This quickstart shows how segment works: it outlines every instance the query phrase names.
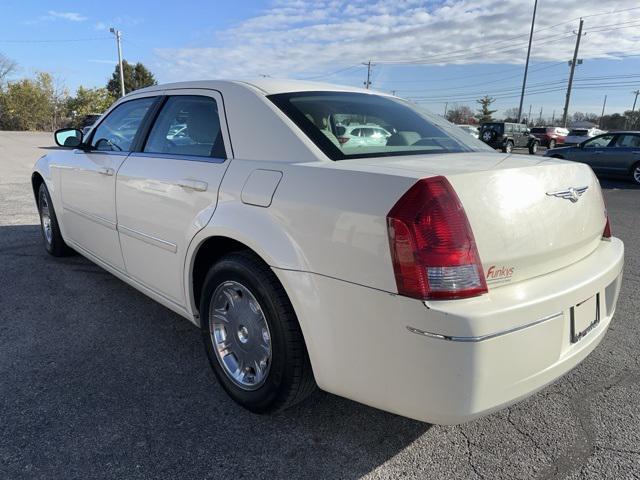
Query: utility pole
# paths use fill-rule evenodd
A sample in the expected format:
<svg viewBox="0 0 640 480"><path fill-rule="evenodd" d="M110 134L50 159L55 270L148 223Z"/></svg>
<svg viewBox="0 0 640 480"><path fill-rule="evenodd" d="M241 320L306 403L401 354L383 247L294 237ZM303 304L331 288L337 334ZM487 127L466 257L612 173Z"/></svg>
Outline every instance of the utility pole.
<svg viewBox="0 0 640 480"><path fill-rule="evenodd" d="M125 96L125 89L123 69L122 53L121 44L121 31L111 27L110 32L115 35L117 44L118 56L119 70L120 74L121 96Z"/></svg>
<svg viewBox="0 0 640 480"><path fill-rule="evenodd" d="M538 124L542 125L542 119L543 107L541 107L539 117Z"/></svg>
<svg viewBox="0 0 640 480"><path fill-rule="evenodd" d="M598 127L600 127L602 122L602 119L604 115L606 103L607 97L607 95L605 95L604 98L602 110L600 118L598 123Z"/></svg>
<svg viewBox="0 0 640 480"><path fill-rule="evenodd" d="M522 112L523 102L526 86L527 77L530 55L532 43L532 39L534 30L535 19L537 7L537 0L535 0L530 32L527 54L524 73L522 88L519 106L517 123L521 123L521 118Z"/></svg>
<svg viewBox="0 0 640 480"><path fill-rule="evenodd" d="M573 58L571 62L571 67L567 91L566 96L565 104L563 113L562 126L566 129L567 123L567 118L573 80L575 68L578 61L578 54L580 42L582 36L582 32L584 20L580 17L579 30L578 28L576 43ZM576 33L574 30L574 34Z"/></svg>
<svg viewBox="0 0 640 480"><path fill-rule="evenodd" d="M635 94L635 96L631 113L631 117L629 120L633 121L633 115L635 111L636 104L638 97L639 93L640 95L640 90L636 90L630 93ZM629 125L626 124L629 122L625 122L625 128L629 128ZM633 124L635 127L635 122Z"/></svg>
<svg viewBox="0 0 640 480"><path fill-rule="evenodd" d="M448 108L448 102L445 103L444 113L444 117L445 119L447 114Z"/></svg>
<svg viewBox="0 0 640 480"><path fill-rule="evenodd" d="M362 64L367 66L367 78L365 82L364 83L366 89L369 89L371 85L371 68L375 65L371 63L371 59L366 63Z"/></svg>
<svg viewBox="0 0 640 480"><path fill-rule="evenodd" d="M530 103L529 112L527 118L527 124L528 126L531 122L531 118L532 106Z"/></svg>
<svg viewBox="0 0 640 480"><path fill-rule="evenodd" d="M552 115L551 125L554 126L555 122L555 110L554 108Z"/></svg>

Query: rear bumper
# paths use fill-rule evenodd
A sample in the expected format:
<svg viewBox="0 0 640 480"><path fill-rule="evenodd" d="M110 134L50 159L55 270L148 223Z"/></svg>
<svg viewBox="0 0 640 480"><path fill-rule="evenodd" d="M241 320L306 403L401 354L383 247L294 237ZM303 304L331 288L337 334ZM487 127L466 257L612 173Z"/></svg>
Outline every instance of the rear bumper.
<svg viewBox="0 0 640 480"><path fill-rule="evenodd" d="M314 274L274 269L287 290L300 320L318 385L325 390L384 410L431 423L454 424L468 421L504 407L530 395L556 379L580 363L601 341L613 316L620 286L623 263L623 243L615 238L610 241L603 241L593 253L578 263L544 276L494 289L489 294L466 300L432 302L427 303ZM570 307L599 294L600 322L584 338L575 343L571 342Z"/></svg>

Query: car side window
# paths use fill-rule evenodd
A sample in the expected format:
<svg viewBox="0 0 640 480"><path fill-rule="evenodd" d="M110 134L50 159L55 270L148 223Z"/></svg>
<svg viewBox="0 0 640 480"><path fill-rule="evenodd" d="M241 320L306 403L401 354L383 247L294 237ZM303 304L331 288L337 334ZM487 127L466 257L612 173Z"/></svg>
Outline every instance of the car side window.
<svg viewBox="0 0 640 480"><path fill-rule="evenodd" d="M144 152L153 153L196 156L220 158L226 158L226 154L223 140L217 103L213 98L205 96L187 95L179 95L168 98L161 110L150 132L144 148Z"/></svg>
<svg viewBox="0 0 640 480"><path fill-rule="evenodd" d="M91 142L91 148L100 151L108 151L127 152L131 151L132 146L134 139L147 112L155 100L155 97L146 97L144 98L128 101L118 106L99 124L94 133Z"/></svg>
<svg viewBox="0 0 640 480"><path fill-rule="evenodd" d="M606 147L610 144L612 139L613 139L614 135L601 135L603 136L598 136L586 141L584 144L584 148L601 148Z"/></svg>
<svg viewBox="0 0 640 480"><path fill-rule="evenodd" d="M514 130L513 125L509 124L505 124L505 132L506 134L510 134L513 133Z"/></svg>
<svg viewBox="0 0 640 480"><path fill-rule="evenodd" d="M640 148L640 136L632 134L622 134L624 135L619 135L615 143L615 147L624 148Z"/></svg>

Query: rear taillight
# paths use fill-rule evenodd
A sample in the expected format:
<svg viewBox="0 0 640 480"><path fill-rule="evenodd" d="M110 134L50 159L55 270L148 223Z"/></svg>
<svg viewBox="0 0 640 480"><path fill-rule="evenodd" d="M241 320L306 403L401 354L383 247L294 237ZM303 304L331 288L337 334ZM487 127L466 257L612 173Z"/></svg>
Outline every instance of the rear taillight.
<svg viewBox="0 0 640 480"><path fill-rule="evenodd" d="M604 238L611 238L612 235L611 230L610 222L608 214L605 212L606 221L602 236Z"/></svg>
<svg viewBox="0 0 640 480"><path fill-rule="evenodd" d="M344 144L348 142L350 138L348 137L337 137L338 140L340 144Z"/></svg>
<svg viewBox="0 0 640 480"><path fill-rule="evenodd" d="M458 197L446 178L440 176L420 180L405 193L387 215L388 232L398 294L421 299L455 299L476 296L487 292L487 286L473 234L466 215Z"/></svg>

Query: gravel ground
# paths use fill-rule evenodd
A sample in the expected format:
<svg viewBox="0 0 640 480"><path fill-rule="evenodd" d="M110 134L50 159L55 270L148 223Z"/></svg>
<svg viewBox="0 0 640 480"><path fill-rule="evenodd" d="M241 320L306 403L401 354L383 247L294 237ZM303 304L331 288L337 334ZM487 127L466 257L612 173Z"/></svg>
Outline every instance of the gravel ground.
<svg viewBox="0 0 640 480"><path fill-rule="evenodd" d="M640 297L640 190L622 182L602 181L615 235L626 243L625 277L616 316L604 341L586 361L556 383L515 407L462 426L452 427L432 426L383 412L319 391L308 402L272 417L248 414L228 399L209 370L198 329L80 256L56 260L44 252L29 183L30 168L52 143L51 134L0 132L0 479L95 479L320 478L324 479L457 478L640 479L640 370L638 349Z"/></svg>

